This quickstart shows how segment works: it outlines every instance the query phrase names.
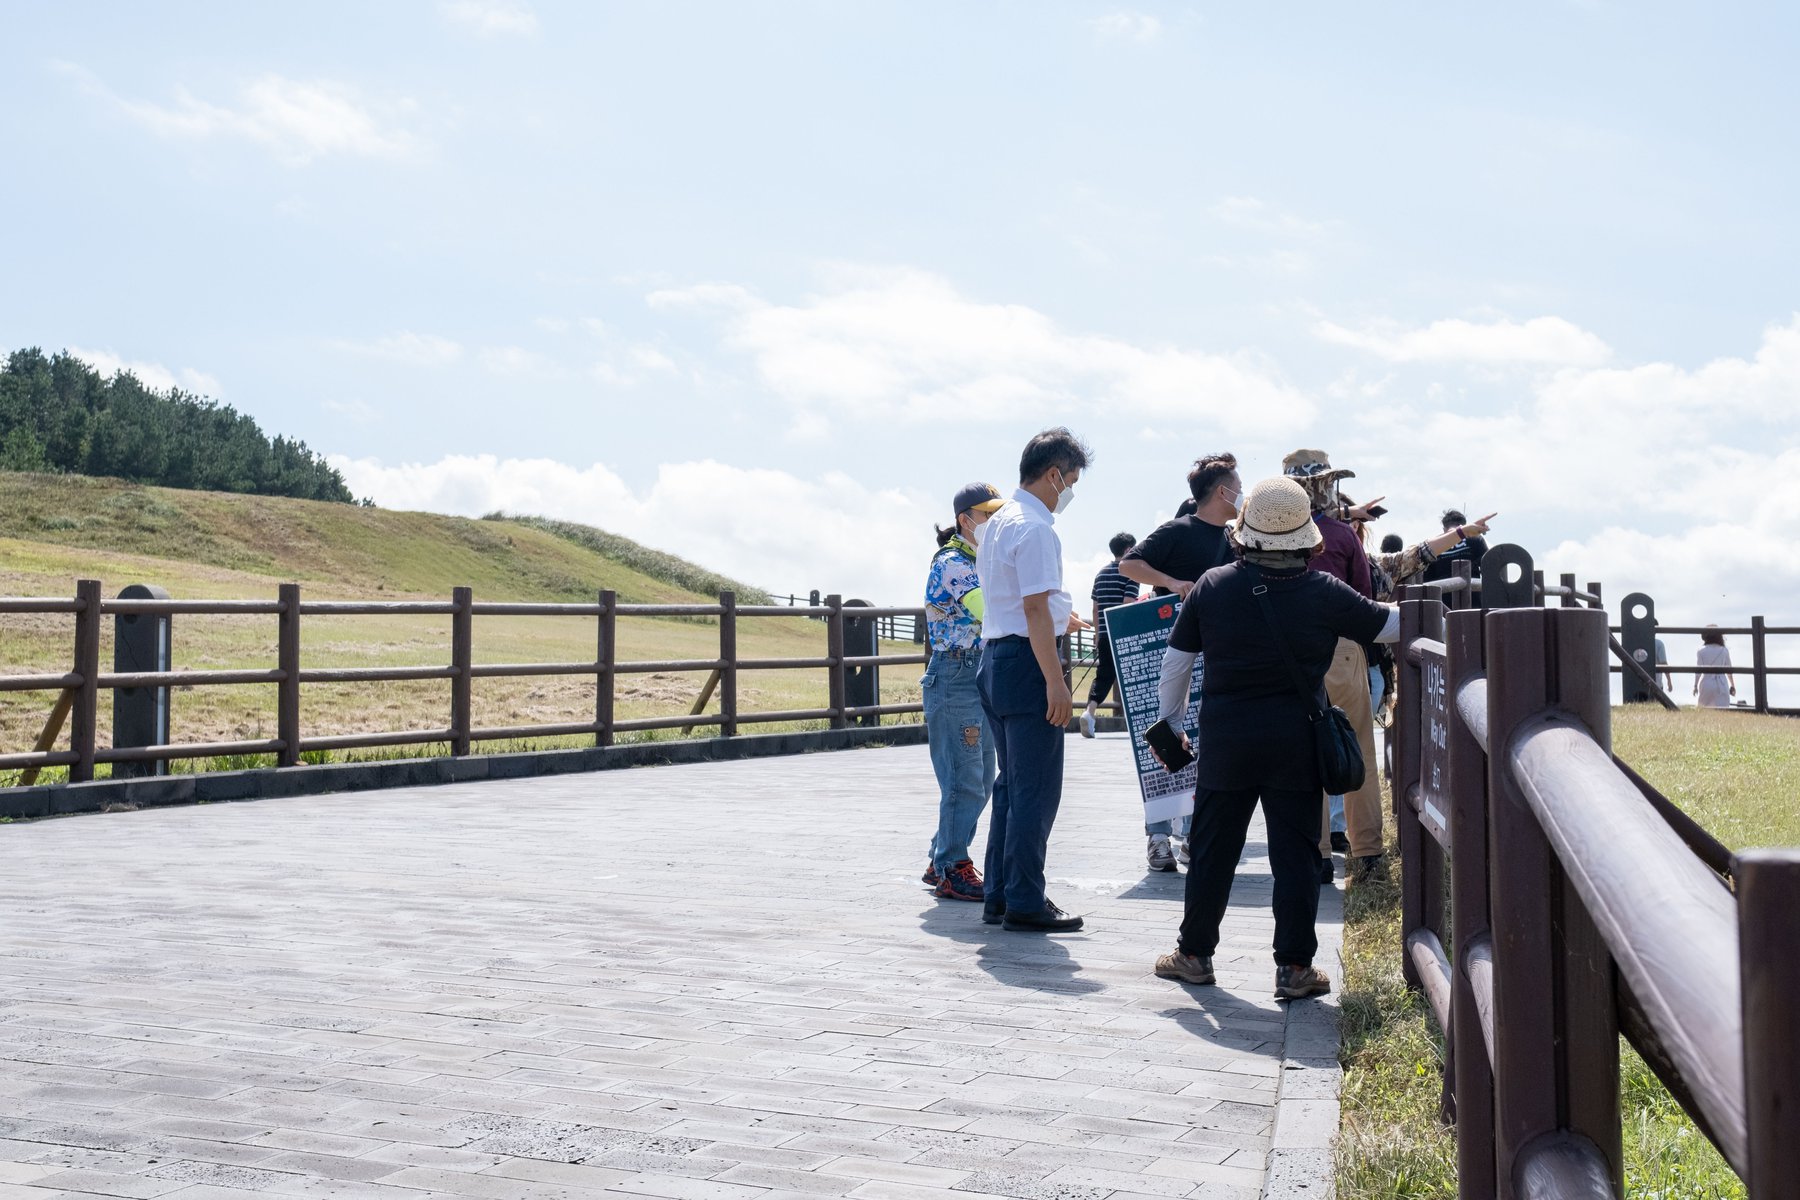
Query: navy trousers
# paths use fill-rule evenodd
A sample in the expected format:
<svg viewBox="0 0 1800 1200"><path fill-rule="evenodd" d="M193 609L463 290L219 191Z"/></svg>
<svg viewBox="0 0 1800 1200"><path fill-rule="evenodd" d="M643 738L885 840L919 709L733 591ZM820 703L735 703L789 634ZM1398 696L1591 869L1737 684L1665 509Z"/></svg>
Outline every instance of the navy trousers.
<svg viewBox="0 0 1800 1200"><path fill-rule="evenodd" d="M988 909L1035 914L1046 910L1045 867L1047 845L1061 799L1065 731L1047 722L1047 684L1026 637L1006 637L985 641L977 684L997 752L997 775L990 804L988 837L984 869Z"/></svg>

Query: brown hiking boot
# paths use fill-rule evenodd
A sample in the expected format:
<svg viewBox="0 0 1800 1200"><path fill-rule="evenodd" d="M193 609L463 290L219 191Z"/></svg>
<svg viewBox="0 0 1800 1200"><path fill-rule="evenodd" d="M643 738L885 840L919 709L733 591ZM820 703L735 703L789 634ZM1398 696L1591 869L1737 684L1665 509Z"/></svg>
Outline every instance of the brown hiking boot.
<svg viewBox="0 0 1800 1200"><path fill-rule="evenodd" d="M1328 993L1332 990L1329 978L1322 972L1310 966L1283 965L1278 967L1274 995L1278 999L1296 999Z"/></svg>
<svg viewBox="0 0 1800 1200"><path fill-rule="evenodd" d="M1215 977L1211 958L1185 954L1178 949L1157 958L1153 973L1160 978L1176 980L1187 984L1202 985L1214 984Z"/></svg>

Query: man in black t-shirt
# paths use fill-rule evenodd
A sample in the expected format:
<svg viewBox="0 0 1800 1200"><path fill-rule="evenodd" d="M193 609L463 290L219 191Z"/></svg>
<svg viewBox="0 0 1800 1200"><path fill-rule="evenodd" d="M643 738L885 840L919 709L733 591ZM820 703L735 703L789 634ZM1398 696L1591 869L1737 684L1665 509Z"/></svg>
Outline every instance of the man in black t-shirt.
<svg viewBox="0 0 1800 1200"><path fill-rule="evenodd" d="M1241 506L1241 483L1234 454L1226 453L1205 456L1195 462L1187 477L1194 511L1163 523L1119 559L1118 570L1126 578L1152 587L1158 595L1176 595L1185 599L1197 580L1209 570L1235 560L1224 530ZM1170 870L1189 861L1187 838L1192 816L1146 823L1147 861L1152 870Z"/></svg>
<svg viewBox="0 0 1800 1200"><path fill-rule="evenodd" d="M1225 525L1236 517L1242 490L1235 457L1228 453L1207 456L1197 460L1188 477L1195 506L1193 515L1179 516L1157 527L1120 560L1119 569L1127 578L1152 587L1158 595L1174 594L1184 598L1202 573L1234 560L1225 536Z"/></svg>

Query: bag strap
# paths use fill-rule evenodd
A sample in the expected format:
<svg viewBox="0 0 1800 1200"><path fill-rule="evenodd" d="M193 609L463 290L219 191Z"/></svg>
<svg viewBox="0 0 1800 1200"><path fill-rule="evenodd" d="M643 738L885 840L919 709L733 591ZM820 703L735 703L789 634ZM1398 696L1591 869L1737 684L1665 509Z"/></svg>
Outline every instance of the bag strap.
<svg viewBox="0 0 1800 1200"><path fill-rule="evenodd" d="M1267 596L1268 587L1258 566L1245 563L1255 582L1251 593L1256 597L1297 692L1310 711L1312 719L1316 720L1324 715L1317 701L1316 692L1308 689L1287 641L1278 624Z"/></svg>

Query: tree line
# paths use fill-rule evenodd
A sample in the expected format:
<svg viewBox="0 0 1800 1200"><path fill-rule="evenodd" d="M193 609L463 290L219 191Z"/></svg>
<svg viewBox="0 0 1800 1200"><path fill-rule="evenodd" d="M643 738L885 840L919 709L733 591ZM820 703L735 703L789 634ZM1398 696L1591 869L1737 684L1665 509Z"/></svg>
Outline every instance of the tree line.
<svg viewBox="0 0 1800 1200"><path fill-rule="evenodd" d="M173 388L161 392L146 386L127 370L106 379L89 364L64 352L48 358L38 347L11 352L0 372L0 470L73 473L114 477L151 485L349 502L354 499L342 475L302 441L266 436L253 419L226 405Z"/></svg>

